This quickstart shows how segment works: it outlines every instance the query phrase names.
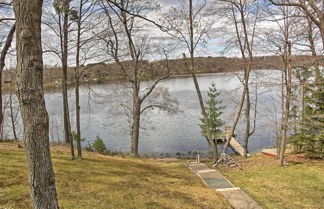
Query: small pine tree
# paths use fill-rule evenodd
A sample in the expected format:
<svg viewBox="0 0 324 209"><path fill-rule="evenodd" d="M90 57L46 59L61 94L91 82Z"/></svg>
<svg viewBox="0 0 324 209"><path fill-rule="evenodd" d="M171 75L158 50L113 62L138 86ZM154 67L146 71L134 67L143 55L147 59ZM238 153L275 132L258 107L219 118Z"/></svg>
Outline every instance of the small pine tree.
<svg viewBox="0 0 324 209"><path fill-rule="evenodd" d="M98 152L102 154L106 152L106 147L103 141L100 137L101 136L97 136L95 141L92 143L92 147Z"/></svg>
<svg viewBox="0 0 324 209"><path fill-rule="evenodd" d="M225 106L222 106L222 100L217 99L220 96L221 92L216 89L216 84L213 82L209 88L208 95L208 99L206 102L206 111L208 119L208 123L213 139L220 138L223 132L222 132L221 128L224 124L224 121L220 118L223 113L222 110L225 109ZM201 132L203 136L207 137L206 128L206 126L204 118L200 118L201 124L200 123Z"/></svg>

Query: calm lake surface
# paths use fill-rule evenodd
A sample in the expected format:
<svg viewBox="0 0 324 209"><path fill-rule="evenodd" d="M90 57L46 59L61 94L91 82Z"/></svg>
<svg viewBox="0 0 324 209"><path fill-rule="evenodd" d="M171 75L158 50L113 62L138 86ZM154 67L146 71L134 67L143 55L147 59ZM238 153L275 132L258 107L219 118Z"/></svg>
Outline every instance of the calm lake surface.
<svg viewBox="0 0 324 209"><path fill-rule="evenodd" d="M140 134L139 151L143 153L158 155L168 153L173 156L176 152L186 152L190 150L195 150L204 151L209 149L207 144L205 138L201 136L199 124L199 117L201 117L200 109L192 79L190 76L177 76L161 83L160 85L168 89L170 96L178 102L179 113L175 114L169 114L155 110L147 112L142 119L142 127ZM127 101L129 97L127 83L121 82L111 82L82 87L80 95L81 111L81 123L82 135L86 140L83 145L90 143L99 135L104 141L108 149L119 151L129 151L130 146L129 127L127 116L121 111L120 104ZM281 76L279 71L264 71L258 71L253 73L251 81L251 99L253 104L255 100L255 88L256 78L258 78L258 94L257 117L256 131L250 139L249 148L249 152L255 152L267 146L271 146L275 145L277 133L277 123L280 119L280 88L274 84ZM232 125L233 121L232 115L236 112L236 102L239 100L241 92L241 86L238 75L230 73L220 73L218 74L202 74L198 76L200 86L205 99L206 97L208 88L212 82L215 82L218 89L222 91L221 98L226 106L223 116L226 126ZM50 137L52 141L64 141L63 134L63 124L62 97L60 89L52 91L46 92L46 104L50 119ZM75 128L75 108L74 89L69 90L70 107L73 131ZM243 116L236 131L238 141L242 141L244 130L244 118ZM6 125L6 129L7 137L12 137L10 123L7 118ZM18 133L21 137L22 131L21 122L18 121ZM252 116L255 110L252 110Z"/></svg>

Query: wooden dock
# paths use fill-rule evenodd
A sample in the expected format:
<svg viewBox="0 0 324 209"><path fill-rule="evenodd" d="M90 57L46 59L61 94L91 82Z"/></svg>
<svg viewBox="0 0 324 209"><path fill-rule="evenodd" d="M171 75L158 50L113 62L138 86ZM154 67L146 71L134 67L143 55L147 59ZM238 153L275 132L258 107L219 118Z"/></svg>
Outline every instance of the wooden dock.
<svg viewBox="0 0 324 209"><path fill-rule="evenodd" d="M233 137L232 137L230 141L229 145L233 150L233 151L242 156L244 155L244 149L238 141ZM227 141L229 137L230 128L228 127L227 127L225 129L225 137ZM249 154L246 155L250 156Z"/></svg>
<svg viewBox="0 0 324 209"><path fill-rule="evenodd" d="M230 145L229 143L230 146L236 153L241 155L242 157L244 154L244 149L233 136L230 141Z"/></svg>

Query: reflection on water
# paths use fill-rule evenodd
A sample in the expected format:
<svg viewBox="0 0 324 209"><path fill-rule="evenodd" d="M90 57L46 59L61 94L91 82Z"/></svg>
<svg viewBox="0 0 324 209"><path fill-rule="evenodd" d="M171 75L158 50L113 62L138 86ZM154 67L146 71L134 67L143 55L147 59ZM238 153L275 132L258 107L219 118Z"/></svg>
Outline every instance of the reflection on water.
<svg viewBox="0 0 324 209"><path fill-rule="evenodd" d="M156 111L149 112L142 120L143 128L140 133L140 141L139 148L141 153L165 153L186 152L190 150L209 150L205 138L201 136L199 125L200 109L195 90L191 77L187 76L180 76L167 80L160 84L168 89L171 96L179 101L179 110L182 110L177 114L171 115ZM105 83L103 84L92 85L90 90L86 87L82 87L80 95L81 113L81 125L83 137L90 143L98 134L105 142L107 147L113 150L128 151L130 146L129 127L126 116L117 111L121 101L126 99L125 94L119 92L120 89L125 89L125 84L121 83ZM257 128L255 133L250 139L250 152L257 151L266 146L275 145L276 129L275 123L279 113L280 107L278 90L268 83L270 77L280 77L279 73L275 71L259 71L260 76L258 93ZM224 119L227 126L232 124L236 103L239 99L241 90L241 85L237 75L231 74L204 74L198 76L201 89L205 98L210 83L215 82L218 89L223 91L221 98L226 106L224 113ZM50 137L52 141L63 141L63 132L62 99L61 92L58 91L54 92L47 92L45 96L46 100L47 109L50 116ZM70 89L69 94L72 123L72 127L75 127L74 89ZM244 129L243 118L236 132L238 140L241 141ZM253 104L255 99L253 86L251 89L251 97ZM10 132L10 127L7 127L7 132ZM254 78L251 85L255 84Z"/></svg>

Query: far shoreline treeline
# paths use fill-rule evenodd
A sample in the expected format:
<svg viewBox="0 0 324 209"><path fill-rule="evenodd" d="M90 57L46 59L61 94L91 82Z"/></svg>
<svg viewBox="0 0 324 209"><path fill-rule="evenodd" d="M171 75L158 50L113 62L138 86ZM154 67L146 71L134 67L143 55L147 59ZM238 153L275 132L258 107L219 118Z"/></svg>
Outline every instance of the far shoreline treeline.
<svg viewBox="0 0 324 209"><path fill-rule="evenodd" d="M198 57L194 59L197 66L196 73L217 73L236 72L242 70L242 62L241 58L229 57ZM83 66L84 70L81 82L97 83L101 81L117 81L124 80L123 72L118 67L117 63L96 63ZM170 74L173 76L190 74L186 66L187 59L175 59L171 60L165 60L149 62L148 61L142 64L147 65L146 75L148 80L157 75L150 74L150 69L154 68L155 69L161 67L160 71L163 71L161 63L166 61L170 67ZM279 56L262 56L254 58L252 70L270 69L280 69L283 64L282 58ZM50 89L56 86L61 87L61 67L47 67L44 68L44 74L43 76L45 89ZM316 56L318 57L303 55L297 55L292 57L292 62L294 66L311 66L320 61L320 65L324 65L324 56ZM11 79L15 80L15 73L10 70L5 70L3 73L3 90L5 91L10 89L12 85L10 85ZM75 80L74 75L75 67L68 67L68 80L69 84L73 84Z"/></svg>

